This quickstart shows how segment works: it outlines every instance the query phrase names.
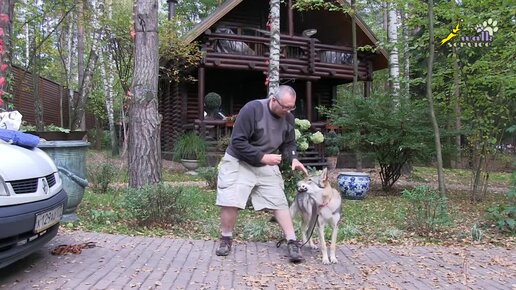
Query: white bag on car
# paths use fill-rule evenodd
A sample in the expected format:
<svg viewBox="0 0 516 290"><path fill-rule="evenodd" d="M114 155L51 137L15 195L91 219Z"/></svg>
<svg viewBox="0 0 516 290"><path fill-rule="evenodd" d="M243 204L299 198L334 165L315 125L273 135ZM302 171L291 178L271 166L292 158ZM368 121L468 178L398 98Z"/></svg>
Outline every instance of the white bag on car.
<svg viewBox="0 0 516 290"><path fill-rule="evenodd" d="M0 129L4 129L18 131L21 125L22 119L22 114L17 111L7 111L5 112L0 112Z"/></svg>

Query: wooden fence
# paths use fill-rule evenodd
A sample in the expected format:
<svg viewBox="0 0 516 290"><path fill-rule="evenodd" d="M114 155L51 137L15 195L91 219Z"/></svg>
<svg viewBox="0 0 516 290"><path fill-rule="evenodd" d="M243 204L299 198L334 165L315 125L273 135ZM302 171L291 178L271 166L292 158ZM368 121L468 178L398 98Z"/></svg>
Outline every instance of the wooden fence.
<svg viewBox="0 0 516 290"><path fill-rule="evenodd" d="M43 109L43 121L45 125L53 124L65 128L69 128L70 120L70 112L67 88L60 84L40 76L39 81L39 93ZM35 124L35 101L33 91L33 82L31 73L18 67L13 66L12 71L14 76L13 91L14 109L19 111L23 116L23 121L33 125ZM86 113L86 129L90 129L95 127L95 118L91 113ZM74 95L79 95L76 91Z"/></svg>

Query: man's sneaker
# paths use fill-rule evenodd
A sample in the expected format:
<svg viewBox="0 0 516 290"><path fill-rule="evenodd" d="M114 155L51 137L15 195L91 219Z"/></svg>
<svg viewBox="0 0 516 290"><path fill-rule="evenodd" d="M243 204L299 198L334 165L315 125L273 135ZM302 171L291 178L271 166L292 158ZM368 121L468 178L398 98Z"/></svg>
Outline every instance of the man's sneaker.
<svg viewBox="0 0 516 290"><path fill-rule="evenodd" d="M216 251L216 255L219 256L226 256L230 254L232 243L232 238L230 237L221 236L220 241L219 247Z"/></svg>
<svg viewBox="0 0 516 290"><path fill-rule="evenodd" d="M287 244L288 251L289 255L289 261L293 263L299 263L303 261L304 261L304 259L301 254L300 243L299 241L293 240L289 240Z"/></svg>

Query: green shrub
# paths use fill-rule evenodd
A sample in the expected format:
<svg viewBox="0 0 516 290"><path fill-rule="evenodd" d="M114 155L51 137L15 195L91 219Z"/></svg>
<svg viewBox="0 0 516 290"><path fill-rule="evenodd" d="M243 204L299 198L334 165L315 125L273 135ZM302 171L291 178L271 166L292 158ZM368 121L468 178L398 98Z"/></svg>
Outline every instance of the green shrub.
<svg viewBox="0 0 516 290"><path fill-rule="evenodd" d="M88 179L91 185L93 190L102 193L106 193L108 189L110 184L114 181L117 176L117 171L119 170L115 166L110 163L102 163L98 164L88 165L87 171L88 175Z"/></svg>
<svg viewBox="0 0 516 290"><path fill-rule="evenodd" d="M405 233L401 230L396 228L389 228L385 230L386 231L382 234L386 237L392 240L398 240L402 238L404 234Z"/></svg>
<svg viewBox="0 0 516 290"><path fill-rule="evenodd" d="M421 235L426 236L440 227L438 226L445 226L449 221L449 217L447 209L447 201L446 197L440 195L438 191L425 186L419 186L410 190L404 190L402 193L402 197L408 201L408 207L405 214L405 219L408 229L412 230Z"/></svg>
<svg viewBox="0 0 516 290"><path fill-rule="evenodd" d="M433 147L433 130L428 118L422 118L421 115L428 112L428 106L424 101L405 98L400 98L393 101L392 94L378 93L368 98L357 96L346 98L338 98L337 103L328 108L319 108L321 113L331 119L333 124L345 129L340 132L337 140L339 144L345 144L348 150L373 153L376 161L380 168L379 173L381 181L382 190L388 192L401 176L401 170L406 163L410 163L418 160L423 161L428 160L428 156L432 156Z"/></svg>
<svg viewBox="0 0 516 290"><path fill-rule="evenodd" d="M202 167L198 169L198 173L200 177L201 177L207 182L209 190L210 189L211 189L215 190L217 187L218 171L217 167Z"/></svg>
<svg viewBox="0 0 516 290"><path fill-rule="evenodd" d="M362 236L363 234L362 230L356 225L352 224L344 224L339 231L339 235L338 233L339 239L343 240L348 239L356 238Z"/></svg>
<svg viewBox="0 0 516 290"><path fill-rule="evenodd" d="M494 221L498 229L503 232L507 232L512 234L516 234L516 171L513 171L511 179L511 185L507 194L506 193L508 202L505 204L498 204L488 209L488 214L490 219Z"/></svg>
<svg viewBox="0 0 516 290"><path fill-rule="evenodd" d="M128 188L123 201L123 206L127 211L128 215L140 225L150 225L165 226L177 223L182 221L182 214L184 214L188 206L189 188L172 186L161 183L149 185L139 188Z"/></svg>
<svg viewBox="0 0 516 290"><path fill-rule="evenodd" d="M91 216L91 219L97 223L102 224L107 224L115 222L120 220L120 214L113 210L104 210L92 209L90 212Z"/></svg>
<svg viewBox="0 0 516 290"><path fill-rule="evenodd" d="M283 162L280 164L280 168L284 182L284 191L286 195L289 202L292 202L297 192L297 182L303 179L304 178L304 174L300 171L294 171L291 169L291 165L287 162Z"/></svg>
<svg viewBox="0 0 516 290"><path fill-rule="evenodd" d="M481 242L483 235L483 230L476 224L475 223L471 229L471 237L473 241Z"/></svg>
<svg viewBox="0 0 516 290"><path fill-rule="evenodd" d="M251 220L243 224L243 229L242 234L244 239L247 240L267 240L267 237L269 237L271 233L271 226L270 226L268 221L264 220Z"/></svg>

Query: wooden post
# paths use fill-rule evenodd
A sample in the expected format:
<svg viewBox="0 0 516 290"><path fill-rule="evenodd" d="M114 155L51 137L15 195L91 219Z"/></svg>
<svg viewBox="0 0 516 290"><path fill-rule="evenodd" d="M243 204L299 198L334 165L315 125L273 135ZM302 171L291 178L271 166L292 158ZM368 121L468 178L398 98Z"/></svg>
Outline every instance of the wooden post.
<svg viewBox="0 0 516 290"><path fill-rule="evenodd" d="M198 77L199 80L198 85L198 110L199 114L198 117L200 121L201 119L199 131L200 135L204 138L205 134L205 128L203 120L204 120L204 106L205 84L205 70L204 66L199 68Z"/></svg>
<svg viewBox="0 0 516 290"><path fill-rule="evenodd" d="M289 0L288 3L288 22L289 36L293 36L294 34L294 30L293 15L292 0Z"/></svg>
<svg viewBox="0 0 516 290"><path fill-rule="evenodd" d="M369 60L368 62L367 69L367 73L366 80L364 83L364 97L367 98L371 96L371 92L373 76L373 69L372 60Z"/></svg>
<svg viewBox="0 0 516 290"><path fill-rule="evenodd" d="M365 81L364 84L364 98L366 98L370 97L371 93L371 83L373 82L369 81Z"/></svg>
<svg viewBox="0 0 516 290"><path fill-rule="evenodd" d="M63 93L64 89L62 85L58 85L59 91L59 110L60 116L60 127L64 128L63 105Z"/></svg>
<svg viewBox="0 0 516 290"><path fill-rule="evenodd" d="M312 102L312 82L308 80L306 83L306 99L307 109L306 107L307 113L307 118L311 123L312 121L312 111L313 107Z"/></svg>

